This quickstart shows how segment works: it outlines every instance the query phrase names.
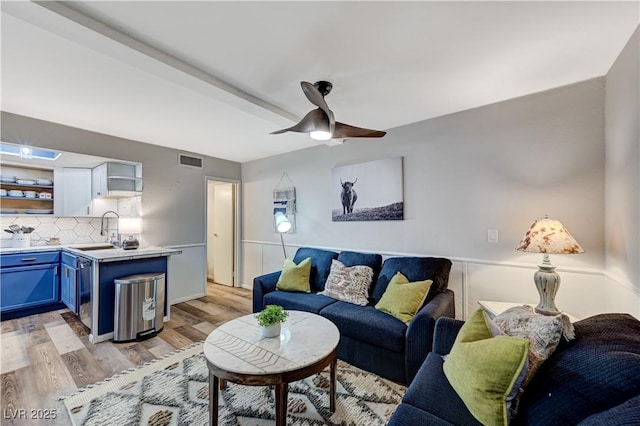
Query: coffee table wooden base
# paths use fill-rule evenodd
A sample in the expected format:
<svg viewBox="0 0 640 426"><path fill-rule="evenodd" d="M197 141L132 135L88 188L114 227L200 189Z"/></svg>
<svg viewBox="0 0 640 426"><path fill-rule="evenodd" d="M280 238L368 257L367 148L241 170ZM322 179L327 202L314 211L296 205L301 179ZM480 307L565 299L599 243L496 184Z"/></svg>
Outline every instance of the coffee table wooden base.
<svg viewBox="0 0 640 426"><path fill-rule="evenodd" d="M336 390L335 386L336 380L336 368L337 360L335 348L330 354L313 364L299 369L276 374L258 375L241 374L226 371L215 366L207 360L207 364L209 371L209 391L210 417L209 422L210 426L217 426L219 410L219 390L223 388L224 381L229 381L240 384L254 386L275 386L275 406L276 426L282 426L286 425L288 399L288 384L305 378L322 371L325 367L330 366L330 379L329 400L330 410L333 414L335 408Z"/></svg>

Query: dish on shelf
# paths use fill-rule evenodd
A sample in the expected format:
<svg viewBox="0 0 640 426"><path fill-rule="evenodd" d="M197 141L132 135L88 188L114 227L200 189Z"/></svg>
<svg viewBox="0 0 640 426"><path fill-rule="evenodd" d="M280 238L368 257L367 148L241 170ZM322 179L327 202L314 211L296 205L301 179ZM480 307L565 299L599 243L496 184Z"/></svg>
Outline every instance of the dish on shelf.
<svg viewBox="0 0 640 426"><path fill-rule="evenodd" d="M13 209L0 209L0 214L18 214L17 210Z"/></svg>
<svg viewBox="0 0 640 426"><path fill-rule="evenodd" d="M7 196L7 190L5 189L0 189L0 196Z"/></svg>
<svg viewBox="0 0 640 426"><path fill-rule="evenodd" d="M16 183L24 185L33 185L37 182L34 180L22 179L18 179L17 178Z"/></svg>
<svg viewBox="0 0 640 426"><path fill-rule="evenodd" d="M25 210L25 214L52 214L53 212L53 210L49 209L28 209L30 210Z"/></svg>
<svg viewBox="0 0 640 426"><path fill-rule="evenodd" d="M8 193L9 196L12 197L24 197L24 194L22 190L9 190Z"/></svg>
<svg viewBox="0 0 640 426"><path fill-rule="evenodd" d="M16 176L14 176L0 175L0 182L9 183L14 183L16 180Z"/></svg>
<svg viewBox="0 0 640 426"><path fill-rule="evenodd" d="M28 190L29 191L24 191L24 197L29 198L36 198L37 196L37 195L36 191L32 191Z"/></svg>
<svg viewBox="0 0 640 426"><path fill-rule="evenodd" d="M53 185L53 181L52 181L48 179L36 179L36 184L39 185L45 186L49 186Z"/></svg>

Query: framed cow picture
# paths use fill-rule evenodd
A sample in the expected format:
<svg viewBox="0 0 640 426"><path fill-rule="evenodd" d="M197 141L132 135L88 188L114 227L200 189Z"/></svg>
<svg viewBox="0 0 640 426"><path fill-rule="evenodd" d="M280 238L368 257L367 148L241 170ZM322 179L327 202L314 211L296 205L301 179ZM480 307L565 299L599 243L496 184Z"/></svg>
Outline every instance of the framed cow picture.
<svg viewBox="0 0 640 426"><path fill-rule="evenodd" d="M403 220L403 157L396 157L387 159L372 161L337 167L332 169L332 181L331 192L336 195L332 197L332 222L353 221Z"/></svg>

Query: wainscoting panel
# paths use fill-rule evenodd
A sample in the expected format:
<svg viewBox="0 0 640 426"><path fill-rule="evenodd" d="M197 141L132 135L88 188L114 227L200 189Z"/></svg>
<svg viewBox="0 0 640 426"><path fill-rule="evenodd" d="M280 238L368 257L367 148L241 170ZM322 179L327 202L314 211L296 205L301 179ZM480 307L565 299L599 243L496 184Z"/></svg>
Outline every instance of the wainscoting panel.
<svg viewBox="0 0 640 426"><path fill-rule="evenodd" d="M169 281L168 296L169 304L174 304L204 296L206 293L206 246L203 244L194 244L192 245L184 245L170 246L167 248L177 249L181 250L183 254L170 256L168 266Z"/></svg>
<svg viewBox="0 0 640 426"><path fill-rule="evenodd" d="M479 300L488 300L527 303L537 305L539 298L533 279L537 266L505 262L486 261L481 259L461 259L451 258L453 264L450 276L449 288L455 292L456 302L456 318L464 319L477 308ZM560 259L553 259L561 278L561 284L556 300L557 307L579 318L583 318L603 312L626 312L640 319L640 292L610 277L604 275L603 271L572 268L566 270L561 267ZM277 243L254 241L243 241L243 276L240 280L250 289L254 276L282 269L282 247ZM427 256L419 253L380 253L385 257L405 255L410 256ZM287 246L287 255L292 258L298 246ZM337 251L346 250L331 247L319 247L324 249Z"/></svg>
<svg viewBox="0 0 640 426"><path fill-rule="evenodd" d="M628 313L640 319L640 290L633 287L630 283L626 283L621 279L607 274L605 277L603 304L603 310L610 312L612 311Z"/></svg>

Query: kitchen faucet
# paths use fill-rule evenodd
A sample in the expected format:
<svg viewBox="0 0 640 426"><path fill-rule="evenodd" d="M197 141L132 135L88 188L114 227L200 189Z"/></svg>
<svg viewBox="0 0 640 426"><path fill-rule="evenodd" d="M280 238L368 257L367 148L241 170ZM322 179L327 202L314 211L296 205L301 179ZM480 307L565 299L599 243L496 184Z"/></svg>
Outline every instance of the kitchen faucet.
<svg viewBox="0 0 640 426"><path fill-rule="evenodd" d="M105 231L108 231L108 224L107 222L107 227L105 229L104 221L105 217L108 213L112 213L118 218L119 218L119 214L117 212L109 210L104 213L101 218L101 224L100 235L103 236L105 235ZM115 244L113 245L118 245L119 243L119 231L115 234L117 235ZM108 237L107 240L108 242Z"/></svg>

